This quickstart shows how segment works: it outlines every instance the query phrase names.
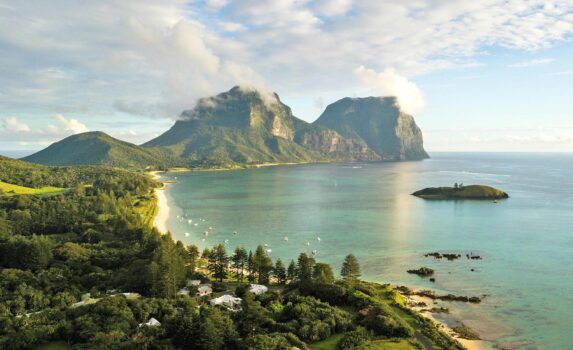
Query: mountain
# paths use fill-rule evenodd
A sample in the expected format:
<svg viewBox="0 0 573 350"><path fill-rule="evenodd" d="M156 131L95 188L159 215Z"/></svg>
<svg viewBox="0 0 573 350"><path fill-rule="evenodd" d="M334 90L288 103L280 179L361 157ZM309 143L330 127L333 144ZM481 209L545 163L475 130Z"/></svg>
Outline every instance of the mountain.
<svg viewBox="0 0 573 350"><path fill-rule="evenodd" d="M47 165L79 165L83 164L98 165L103 165L126 168L144 168L149 166L168 165L172 163L171 159L160 152L153 150L145 149L139 146L116 139L102 132L88 132L70 136L58 142L54 143L43 150L21 159L25 161Z"/></svg>
<svg viewBox="0 0 573 350"><path fill-rule="evenodd" d="M429 157L423 147L423 141L422 132L416 124L413 117L401 110L396 97L368 97L366 98L344 98L328 106L314 124L334 130L346 138L357 140L361 140L383 160L417 160L424 159Z"/></svg>
<svg viewBox="0 0 573 350"><path fill-rule="evenodd" d="M310 124L293 116L290 108L281 102L277 94L268 95L252 89L241 87L235 87L230 90L213 97L200 99L194 109L184 111L177 122L165 133L143 145L143 147L168 152L174 156L188 160L192 164L252 164L282 162L307 162L341 160L376 160L380 158L371 151L363 141L347 139L336 132L317 125Z"/></svg>
<svg viewBox="0 0 573 350"><path fill-rule="evenodd" d="M277 94L268 94L252 89L238 86L216 96L200 99L193 109L183 111L180 117L168 131L140 146L118 140L102 132L90 132L71 136L53 144L47 148L23 159L32 162L49 165L65 165L88 164L132 168L184 166L182 167L204 167L219 166L230 167L268 163L293 163L347 161L414 160L428 158L423 146L422 133L411 116L400 110L396 99L391 97L345 98L329 105L316 122L309 123L295 117L289 107L282 102Z"/></svg>

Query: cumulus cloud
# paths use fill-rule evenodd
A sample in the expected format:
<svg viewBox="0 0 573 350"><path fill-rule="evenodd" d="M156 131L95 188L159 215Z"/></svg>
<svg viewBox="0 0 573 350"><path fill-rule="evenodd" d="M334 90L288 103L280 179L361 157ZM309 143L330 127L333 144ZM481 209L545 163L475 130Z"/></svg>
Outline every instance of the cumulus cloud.
<svg viewBox="0 0 573 350"><path fill-rule="evenodd" d="M30 127L26 124L18 121L15 117L10 117L6 119L5 119L3 123L3 127L5 131L10 132L28 132L30 131Z"/></svg>
<svg viewBox="0 0 573 350"><path fill-rule="evenodd" d="M419 88L405 77L400 75L392 68L388 68L379 73L371 69L360 66L354 70L356 77L365 84L373 88L379 93L383 95L397 97L401 108L407 113L414 114L422 109L425 104L423 95Z"/></svg>
<svg viewBox="0 0 573 350"><path fill-rule="evenodd" d="M10 117L3 120L3 128L0 132L0 139L3 141L12 141L25 142L28 144L35 144L42 145L53 142L70 135L90 131L87 127L78 120L72 118L68 119L59 113L52 118L58 123L56 125L50 124L43 128L32 128L27 124L18 120L16 117Z"/></svg>
<svg viewBox="0 0 573 350"><path fill-rule="evenodd" d="M56 127L52 125L48 126L54 131L59 130L63 130L64 133L74 134L88 132L89 130L84 124L80 122L76 119L67 119L61 114L54 115L54 119L60 123L60 127Z"/></svg>
<svg viewBox="0 0 573 350"><path fill-rule="evenodd" d="M527 61L523 61L508 65L510 66L508 67L515 68L525 68L533 66L543 65L551 63L555 61L555 59L551 58L543 58L541 59L536 59Z"/></svg>

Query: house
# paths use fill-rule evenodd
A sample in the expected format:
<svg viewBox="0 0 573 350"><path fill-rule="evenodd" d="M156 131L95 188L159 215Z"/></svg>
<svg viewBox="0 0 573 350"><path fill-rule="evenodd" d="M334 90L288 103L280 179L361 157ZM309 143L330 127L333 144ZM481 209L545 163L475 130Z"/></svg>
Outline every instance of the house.
<svg viewBox="0 0 573 350"><path fill-rule="evenodd" d="M250 288L249 291L254 294L257 295L263 294L264 293L268 291L268 287L258 284L250 284Z"/></svg>
<svg viewBox="0 0 573 350"><path fill-rule="evenodd" d="M200 280L187 280L187 285L188 287L193 286L198 286L202 283L201 282Z"/></svg>
<svg viewBox="0 0 573 350"><path fill-rule="evenodd" d="M161 326L161 323L156 319L152 317L147 321L149 322L139 324L139 327L147 326L154 327Z"/></svg>
<svg viewBox="0 0 573 350"><path fill-rule="evenodd" d="M188 296L190 294L190 290L186 287L185 287L181 289L177 292L177 295L183 295Z"/></svg>
<svg viewBox="0 0 573 350"><path fill-rule="evenodd" d="M197 296L204 296L209 295L212 293L212 289L210 285L203 285L199 287L197 292Z"/></svg>
<svg viewBox="0 0 573 350"><path fill-rule="evenodd" d="M242 299L231 295L223 295L219 297L211 300L210 302L211 306L216 306L218 305L223 306L229 309L230 310L239 310L241 305Z"/></svg>

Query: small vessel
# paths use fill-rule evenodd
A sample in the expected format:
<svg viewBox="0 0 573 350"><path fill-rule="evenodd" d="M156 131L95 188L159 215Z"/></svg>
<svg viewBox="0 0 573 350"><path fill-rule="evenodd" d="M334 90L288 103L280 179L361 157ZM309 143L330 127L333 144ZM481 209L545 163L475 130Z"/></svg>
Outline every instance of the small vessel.
<svg viewBox="0 0 573 350"><path fill-rule="evenodd" d="M496 204L499 202L496 200L494 200L493 203Z"/></svg>
<svg viewBox="0 0 573 350"><path fill-rule="evenodd" d="M186 231L184 235L186 236L184 237L188 237L191 235L187 232Z"/></svg>
<svg viewBox="0 0 573 350"><path fill-rule="evenodd" d="M235 231L234 230L233 235L236 235L237 233L237 231Z"/></svg>
<svg viewBox="0 0 573 350"><path fill-rule="evenodd" d="M226 244L229 243L229 239L225 239L224 243Z"/></svg>
<svg viewBox="0 0 573 350"><path fill-rule="evenodd" d="M266 242L264 245L264 247L268 247L269 246Z"/></svg>
<svg viewBox="0 0 573 350"><path fill-rule="evenodd" d="M321 240L321 238L319 237L317 237L317 241L320 242Z"/></svg>
<svg viewBox="0 0 573 350"><path fill-rule="evenodd" d="M308 240L306 244L308 245L306 246L310 246L310 242Z"/></svg>
<svg viewBox="0 0 573 350"><path fill-rule="evenodd" d="M189 218L188 223L191 224L192 222L191 218L190 220Z"/></svg>
<svg viewBox="0 0 573 350"><path fill-rule="evenodd" d="M207 228L210 230L214 229L210 226Z"/></svg>
<svg viewBox="0 0 573 350"><path fill-rule="evenodd" d="M286 236L284 236L283 240L286 241L288 241L288 237Z"/></svg>
<svg viewBox="0 0 573 350"><path fill-rule="evenodd" d="M313 250L312 253L313 256L317 254L317 250Z"/></svg>
<svg viewBox="0 0 573 350"><path fill-rule="evenodd" d="M203 238L202 241L205 242L205 238Z"/></svg>
<svg viewBox="0 0 573 350"><path fill-rule="evenodd" d="M198 226L198 223L194 223L194 226Z"/></svg>
<svg viewBox="0 0 573 350"><path fill-rule="evenodd" d="M205 231L204 234L206 236L208 236L209 232L207 231Z"/></svg>
<svg viewBox="0 0 573 350"><path fill-rule="evenodd" d="M265 250L269 253L270 253L273 251L270 249Z"/></svg>

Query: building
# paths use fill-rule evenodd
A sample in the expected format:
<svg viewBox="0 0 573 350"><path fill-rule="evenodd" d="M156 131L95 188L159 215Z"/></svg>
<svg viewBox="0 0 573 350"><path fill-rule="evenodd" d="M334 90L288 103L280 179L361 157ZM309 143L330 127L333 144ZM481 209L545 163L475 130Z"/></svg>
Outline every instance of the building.
<svg viewBox="0 0 573 350"><path fill-rule="evenodd" d="M152 317L147 321L149 322L139 324L139 327L147 326L154 327L161 326L161 323L156 319Z"/></svg>
<svg viewBox="0 0 573 350"><path fill-rule="evenodd" d="M187 285L188 287L193 286L198 286L202 283L201 282L200 280L187 280Z"/></svg>
<svg viewBox="0 0 573 350"><path fill-rule="evenodd" d="M197 292L197 296L204 296L212 294L212 289L210 285L203 285L199 287Z"/></svg>
<svg viewBox="0 0 573 350"><path fill-rule="evenodd" d="M241 305L242 299L231 295L224 295L217 298L211 300L210 303L213 306L217 306L217 305L226 307L230 310L239 310Z"/></svg>
<svg viewBox="0 0 573 350"><path fill-rule="evenodd" d="M190 294L190 290L186 287L185 287L181 289L177 292L177 295L183 295L188 296Z"/></svg>
<svg viewBox="0 0 573 350"><path fill-rule="evenodd" d="M268 287L258 284L250 284L250 286L249 290L252 294L259 295L264 293L268 291Z"/></svg>

